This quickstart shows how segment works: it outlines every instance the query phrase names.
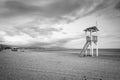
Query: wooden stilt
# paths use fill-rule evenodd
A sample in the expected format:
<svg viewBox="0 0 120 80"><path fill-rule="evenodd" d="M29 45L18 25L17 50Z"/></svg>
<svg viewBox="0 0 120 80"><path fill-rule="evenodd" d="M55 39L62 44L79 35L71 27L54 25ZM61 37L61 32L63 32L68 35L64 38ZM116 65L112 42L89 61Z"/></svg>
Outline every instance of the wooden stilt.
<svg viewBox="0 0 120 80"><path fill-rule="evenodd" d="M97 40L98 42L98 37L96 37L96 43L95 41L96 45L96 56L98 56L98 44ZM96 36L98 36L97 30L96 32Z"/></svg>
<svg viewBox="0 0 120 80"><path fill-rule="evenodd" d="M86 49L85 54L87 57L88 53L88 49Z"/></svg>
<svg viewBox="0 0 120 80"><path fill-rule="evenodd" d="M98 56L98 44L96 42L96 56Z"/></svg>
<svg viewBox="0 0 120 80"><path fill-rule="evenodd" d="M86 57L87 55L87 50L86 48L85 55ZM87 36L87 32L85 32L86 38Z"/></svg>

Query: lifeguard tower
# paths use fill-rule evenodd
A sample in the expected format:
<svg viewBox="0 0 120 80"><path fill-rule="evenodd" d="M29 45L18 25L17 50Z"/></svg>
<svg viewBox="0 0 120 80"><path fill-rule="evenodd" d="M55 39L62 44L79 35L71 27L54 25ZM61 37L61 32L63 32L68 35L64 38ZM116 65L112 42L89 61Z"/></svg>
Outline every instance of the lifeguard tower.
<svg viewBox="0 0 120 80"><path fill-rule="evenodd" d="M80 56L92 56L93 57L93 56L98 56L98 44L97 43L98 43L98 36L97 36L97 33L99 31L98 28L95 26L87 28L84 30L86 35L86 42L82 50L81 50ZM95 44L95 47L96 47L96 51L95 51L95 54L93 53L94 52L93 43ZM90 49L89 49L90 48ZM88 51L89 50L89 51Z"/></svg>

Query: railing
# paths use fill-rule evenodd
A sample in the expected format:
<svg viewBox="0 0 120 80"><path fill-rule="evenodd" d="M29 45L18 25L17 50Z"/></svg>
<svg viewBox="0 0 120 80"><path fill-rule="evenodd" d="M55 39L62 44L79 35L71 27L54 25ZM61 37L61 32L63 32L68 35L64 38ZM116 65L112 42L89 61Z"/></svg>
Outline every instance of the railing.
<svg viewBox="0 0 120 80"><path fill-rule="evenodd" d="M96 36L92 36L92 39L90 36L86 36L86 40L89 41L97 42L98 41L98 37Z"/></svg>

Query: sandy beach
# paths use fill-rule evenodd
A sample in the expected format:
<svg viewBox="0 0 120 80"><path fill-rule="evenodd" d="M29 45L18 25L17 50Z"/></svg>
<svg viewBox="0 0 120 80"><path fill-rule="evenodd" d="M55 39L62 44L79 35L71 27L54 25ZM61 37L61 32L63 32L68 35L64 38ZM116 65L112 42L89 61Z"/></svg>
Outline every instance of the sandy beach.
<svg viewBox="0 0 120 80"><path fill-rule="evenodd" d="M112 51L100 51L100 56L98 57L79 57L79 53L78 51L74 52L76 51L45 51L47 52L31 51L28 50L24 52L17 51L19 52L13 52L9 50L7 50L5 51L0 52L0 80L120 80L120 52L116 51L110 52ZM103 55L105 53L108 55Z"/></svg>

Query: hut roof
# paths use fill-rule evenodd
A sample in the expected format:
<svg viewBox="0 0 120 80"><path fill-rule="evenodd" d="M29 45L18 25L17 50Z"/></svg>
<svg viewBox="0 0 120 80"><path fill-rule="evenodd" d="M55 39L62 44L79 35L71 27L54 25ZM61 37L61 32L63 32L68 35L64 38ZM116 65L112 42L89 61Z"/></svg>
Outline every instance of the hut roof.
<svg viewBox="0 0 120 80"><path fill-rule="evenodd" d="M87 28L83 31L88 31L91 32L89 31L96 32L100 30L95 26Z"/></svg>

